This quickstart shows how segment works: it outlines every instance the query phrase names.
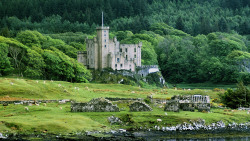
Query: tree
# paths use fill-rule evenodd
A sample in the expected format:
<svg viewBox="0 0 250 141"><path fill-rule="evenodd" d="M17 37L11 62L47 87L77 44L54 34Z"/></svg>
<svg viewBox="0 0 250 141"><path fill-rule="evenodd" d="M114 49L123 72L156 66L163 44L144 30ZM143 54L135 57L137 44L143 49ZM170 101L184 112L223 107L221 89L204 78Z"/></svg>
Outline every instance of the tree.
<svg viewBox="0 0 250 141"><path fill-rule="evenodd" d="M180 30L184 31L185 28L182 17L180 16L179 16L176 22L176 28Z"/></svg>
<svg viewBox="0 0 250 141"><path fill-rule="evenodd" d="M222 103L226 105L227 107L234 108L234 109L240 107L249 107L250 103L250 91L246 86L245 87L243 82L239 82L237 85L237 89L236 90L228 89L224 94L220 95L219 95L222 101Z"/></svg>
<svg viewBox="0 0 250 141"><path fill-rule="evenodd" d="M223 16L219 21L218 23L219 31L222 32L228 32L228 27L227 22Z"/></svg>
<svg viewBox="0 0 250 141"><path fill-rule="evenodd" d="M38 53L34 50L28 49L27 52L28 61L27 64L28 65L25 71L24 70L25 76L35 79L33 78L41 78L43 75L45 64L43 57Z"/></svg>
<svg viewBox="0 0 250 141"><path fill-rule="evenodd" d="M8 27L5 27L1 29L0 34L2 36L6 37L10 37L10 33Z"/></svg>
<svg viewBox="0 0 250 141"><path fill-rule="evenodd" d="M11 57L12 57L14 64L13 62L14 66L14 67L17 71L20 76L22 76L21 68L22 60L25 55L25 50L22 48L18 47L14 45L10 45L9 48L9 52Z"/></svg>
<svg viewBox="0 0 250 141"><path fill-rule="evenodd" d="M0 57L1 55L0 60L0 76L7 75L13 70L13 69L10 62L10 58L8 56L8 45L4 43L0 43Z"/></svg>

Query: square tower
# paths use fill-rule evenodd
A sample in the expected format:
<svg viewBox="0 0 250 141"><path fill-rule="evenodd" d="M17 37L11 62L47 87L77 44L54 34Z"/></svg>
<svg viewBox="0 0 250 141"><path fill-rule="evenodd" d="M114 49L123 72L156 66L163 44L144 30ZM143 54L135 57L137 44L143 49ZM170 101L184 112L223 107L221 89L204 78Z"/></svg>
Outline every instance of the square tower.
<svg viewBox="0 0 250 141"><path fill-rule="evenodd" d="M97 32L97 38L98 50L97 48L98 52L98 57L97 64L98 68L96 68L102 70L100 69L107 68L108 66L108 61L109 45L109 27L105 27L101 26L103 27L98 27L96 28Z"/></svg>

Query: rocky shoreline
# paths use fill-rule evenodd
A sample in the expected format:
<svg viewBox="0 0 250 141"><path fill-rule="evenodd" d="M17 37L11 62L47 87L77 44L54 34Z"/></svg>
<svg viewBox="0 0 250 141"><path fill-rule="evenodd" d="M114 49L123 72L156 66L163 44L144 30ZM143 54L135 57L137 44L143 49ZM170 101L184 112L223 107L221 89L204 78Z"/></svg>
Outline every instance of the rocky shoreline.
<svg viewBox="0 0 250 141"><path fill-rule="evenodd" d="M205 121L203 119L193 122L180 124L175 126L168 127L160 126L156 126L151 129L142 128L138 129L133 129L129 131L122 129L116 130L112 130L108 132L94 131L81 132L75 133L71 133L67 135L61 135L41 133L42 134L36 133L28 134L4 133L0 133L0 139L11 140L17 140L15 139L21 140L38 139L45 140L43 139L50 140L77 140L81 139L88 140L155 140L159 138L184 138L191 137L195 138L208 137L213 137L220 136L218 137L229 136L245 136L250 137L250 122L244 123L231 123L227 125L221 121L207 125L205 125Z"/></svg>

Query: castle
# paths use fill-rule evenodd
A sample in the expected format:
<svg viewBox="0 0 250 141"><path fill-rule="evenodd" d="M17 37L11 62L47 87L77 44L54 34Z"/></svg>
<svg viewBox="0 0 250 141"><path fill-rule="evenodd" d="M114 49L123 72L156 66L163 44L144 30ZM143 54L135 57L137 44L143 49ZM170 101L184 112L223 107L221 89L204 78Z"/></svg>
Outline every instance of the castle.
<svg viewBox="0 0 250 141"><path fill-rule="evenodd" d="M102 26L96 28L97 32L97 36L92 39L86 39L86 49L87 51L82 52L78 52L77 58L78 62L80 62L90 69L101 70L105 68L111 68L114 70L129 70L133 72L135 72L137 67L141 67L141 53L142 41L137 44L120 44L119 40L118 42L116 38L116 37L112 39L109 39L109 27L107 27Z"/></svg>
<svg viewBox="0 0 250 141"><path fill-rule="evenodd" d="M77 55L77 60L84 65L89 69L100 70L102 70L106 68L111 68L114 70L126 70L126 71L122 71L122 75L127 75L131 76L135 74L139 74L141 77L145 77L149 74L152 73L159 72L159 69L157 65L141 65L141 55L142 41L137 44L120 44L120 42L115 37L112 39L109 38L109 27L102 26L96 28L97 32L97 36L92 39L86 39L86 50L88 51L79 51ZM164 78L161 76L158 81L162 84L166 83L165 82ZM130 72L126 72L128 71L132 71Z"/></svg>

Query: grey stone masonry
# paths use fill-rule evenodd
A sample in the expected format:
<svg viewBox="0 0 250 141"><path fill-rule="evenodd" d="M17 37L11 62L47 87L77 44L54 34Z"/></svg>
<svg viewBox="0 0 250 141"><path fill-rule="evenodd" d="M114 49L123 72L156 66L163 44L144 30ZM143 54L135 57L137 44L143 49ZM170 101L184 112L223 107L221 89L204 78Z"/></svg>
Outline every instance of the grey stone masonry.
<svg viewBox="0 0 250 141"><path fill-rule="evenodd" d="M129 107L131 112L132 111L134 112L145 111L152 111L152 108L150 106L143 102L135 101L137 102L133 102Z"/></svg>
<svg viewBox="0 0 250 141"><path fill-rule="evenodd" d="M184 111L190 111L194 112L195 110L195 108L194 103L180 103L180 108Z"/></svg>
<svg viewBox="0 0 250 141"><path fill-rule="evenodd" d="M210 100L209 96L195 95L185 95L179 96L179 95L177 96L173 96L171 99L171 100L166 101L165 109L163 110L168 111L176 111L174 112L181 110L186 111L190 111L194 112L196 108L200 112L210 112Z"/></svg>
<svg viewBox="0 0 250 141"><path fill-rule="evenodd" d="M168 111L179 112L179 101L177 100L171 100L167 101L165 106L164 111Z"/></svg>
<svg viewBox="0 0 250 141"><path fill-rule="evenodd" d="M198 103L197 106L198 111L201 112L205 111L206 112L210 112L210 103Z"/></svg>
<svg viewBox="0 0 250 141"><path fill-rule="evenodd" d="M87 103L71 103L71 112L119 112L119 108L115 105L114 105L108 100L104 98L95 98L97 99L93 99Z"/></svg>

